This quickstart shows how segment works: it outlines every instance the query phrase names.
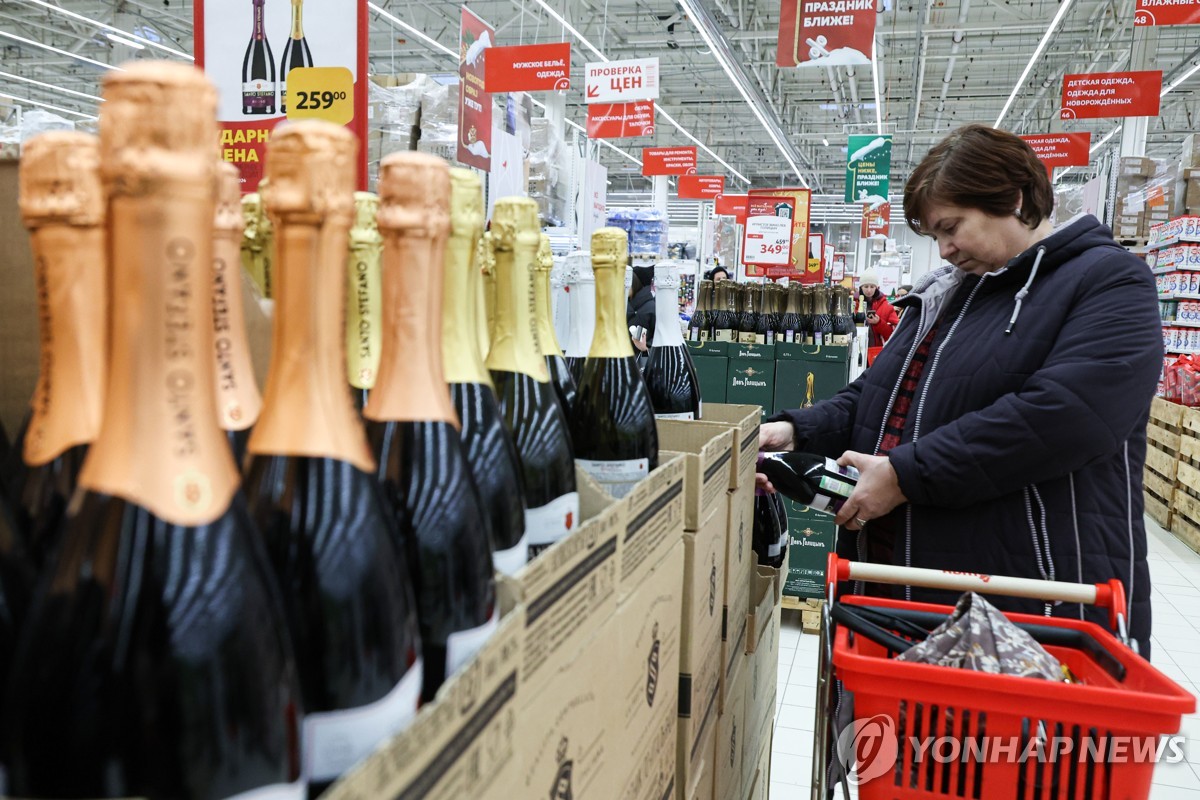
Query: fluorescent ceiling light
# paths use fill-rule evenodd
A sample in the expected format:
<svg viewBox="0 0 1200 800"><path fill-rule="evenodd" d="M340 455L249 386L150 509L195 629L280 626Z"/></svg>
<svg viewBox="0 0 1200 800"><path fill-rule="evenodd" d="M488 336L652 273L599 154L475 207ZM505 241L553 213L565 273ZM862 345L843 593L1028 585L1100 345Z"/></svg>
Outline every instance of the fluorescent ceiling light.
<svg viewBox="0 0 1200 800"><path fill-rule="evenodd" d="M111 65L64 50L37 42L5 31L0 31L0 37L4 37L27 45L54 52L65 57L71 58L100 67L104 69L121 69Z"/></svg>
<svg viewBox="0 0 1200 800"><path fill-rule="evenodd" d="M149 38L128 32L77 13L59 7L43 0L23 0L27 4L37 6L119 35L138 42L143 46L149 46L191 61L195 61L193 57L187 53L171 47L164 45Z"/></svg>
<svg viewBox="0 0 1200 800"><path fill-rule="evenodd" d="M138 42L111 32L106 32L105 35L108 39L116 43L138 50L144 50L146 46Z"/></svg>
<svg viewBox="0 0 1200 800"><path fill-rule="evenodd" d="M6 98L14 101L52 110L62 113L68 114L90 120L97 120L98 117L55 105L12 95L5 93L0 93L0 98Z"/></svg>
<svg viewBox="0 0 1200 800"><path fill-rule="evenodd" d="M1160 97L1164 97L1168 94L1173 91L1199 71L1200 71L1200 62L1191 67L1188 71L1174 81L1160 93Z"/></svg>
<svg viewBox="0 0 1200 800"><path fill-rule="evenodd" d="M711 19L706 10L703 10L695 0L677 0L685 10L712 53L761 125L806 189L809 185L792 156L790 144L786 142L786 135L779 126L778 122L768 118L761 106L759 98L752 97L744 73L734 69L726 53L727 44L720 32L710 27ZM737 175L743 182L750 183L747 179L719 158L718 160ZM677 128L694 141L698 141L677 124ZM719 46L717 41L718 37L722 38ZM716 158L715 152L707 151ZM544 4L544 0L537 0L537 2Z"/></svg>
<svg viewBox="0 0 1200 800"><path fill-rule="evenodd" d="M1111 131L1096 144L1091 147L1089 151L1089 155L1095 152L1102 147L1118 133L1123 129L1123 125L1119 125Z"/></svg>
<svg viewBox="0 0 1200 800"><path fill-rule="evenodd" d="M823 146L828 147L829 143L828 139L823 137L822 142Z"/></svg>
<svg viewBox="0 0 1200 800"><path fill-rule="evenodd" d="M23 82L61 93L70 95L95 102L102 102L105 100L100 97L57 86L40 81L6 72L0 72L0 77Z"/></svg>
<svg viewBox="0 0 1200 800"><path fill-rule="evenodd" d="M413 35L426 44L454 58L457 62L460 56L458 52L443 45L418 29L409 24L372 2L368 2L369 7L398 27Z"/></svg>
<svg viewBox="0 0 1200 800"><path fill-rule="evenodd" d="M1074 0L1062 0L1059 10L1048 26L1043 36L1008 98L993 127L998 128L1014 102L1038 59L1053 36L1059 24L1072 6Z"/></svg>

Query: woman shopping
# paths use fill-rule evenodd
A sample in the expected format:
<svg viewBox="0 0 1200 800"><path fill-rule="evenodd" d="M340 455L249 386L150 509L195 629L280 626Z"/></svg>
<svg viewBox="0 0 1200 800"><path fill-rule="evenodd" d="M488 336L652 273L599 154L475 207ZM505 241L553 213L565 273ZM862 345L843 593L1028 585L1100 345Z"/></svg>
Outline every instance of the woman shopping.
<svg viewBox="0 0 1200 800"><path fill-rule="evenodd" d="M868 367L872 364L879 351L892 335L898 323L898 317L895 309L880 290L878 277L874 271L869 270L863 273L859 281L859 291L862 298L865 312L865 321L868 328L868 340L867 359Z"/></svg>
<svg viewBox="0 0 1200 800"><path fill-rule="evenodd" d="M1053 196L1045 169L1026 142L1009 133L974 124L955 131L930 151L906 182L904 214L913 231L934 238L947 265L927 275L897 305L905 311L891 341L861 378L814 408L782 412L761 428L763 450L797 449L836 458L861 470L860 481L839 515L838 552L850 558L919 567L1087 583L1121 579L1129 598L1128 627L1143 656L1150 656L1150 590L1142 493L1148 411L1163 361L1155 282L1145 263L1114 243L1110 230L1089 214L1052 227ZM1003 609L1106 621L1096 607L996 598ZM950 603L957 598L945 592L899 586L902 598Z"/></svg>

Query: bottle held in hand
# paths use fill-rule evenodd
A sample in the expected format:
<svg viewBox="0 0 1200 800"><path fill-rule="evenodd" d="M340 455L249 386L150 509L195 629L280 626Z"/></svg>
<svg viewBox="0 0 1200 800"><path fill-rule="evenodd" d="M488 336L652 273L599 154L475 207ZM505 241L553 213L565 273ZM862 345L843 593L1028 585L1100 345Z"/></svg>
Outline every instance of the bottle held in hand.
<svg viewBox="0 0 1200 800"><path fill-rule="evenodd" d="M786 513L780 493L769 493L761 489L757 489L755 495L753 518L752 541L758 565L779 569L786 563L789 532Z"/></svg>
<svg viewBox="0 0 1200 800"><path fill-rule="evenodd" d="M838 513L856 486L860 475L855 468L848 466L839 466L835 460L814 454L799 452L776 452L772 453L763 453L757 470L765 475L777 491L790 499L816 510L834 515Z"/></svg>

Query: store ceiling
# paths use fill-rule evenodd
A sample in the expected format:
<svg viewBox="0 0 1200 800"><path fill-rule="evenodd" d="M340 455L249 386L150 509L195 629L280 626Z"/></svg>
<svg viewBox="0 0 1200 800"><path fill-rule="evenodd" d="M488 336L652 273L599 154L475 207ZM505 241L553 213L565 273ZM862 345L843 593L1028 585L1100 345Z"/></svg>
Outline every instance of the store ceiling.
<svg viewBox="0 0 1200 800"><path fill-rule="evenodd" d="M877 29L879 123L896 137L892 179L898 184L931 145L953 127L970 122L994 124L1061 4L1060 0L907 0L881 0ZM523 0L471 0L469 8L498 28L497 45L572 40L577 88L568 93L567 118L583 123L581 64L598 58L548 12L551 7L610 60L658 55L662 62L661 107L720 158L758 186L797 183L797 177L675 0ZM132 57L173 56L148 48L137 52L106 37L105 30L46 8L52 5L192 53L192 0L0 0L0 93L94 115L99 82L104 66ZM706 9L754 84L753 92L765 96L798 155L801 175L820 193L842 193L847 134L878 131L872 68L778 69L774 66L779 10L777 0L696 0ZM1074 0L1053 37L1021 86L1001 126L1024 133L1064 130L1092 131L1094 144L1118 126L1119 119L1058 123L1057 115L1064 73L1161 68L1168 86L1200 60L1200 30L1185 26L1133 29L1133 0ZM453 71L454 58L372 10L370 14L371 71L378 74ZM1198 73L1163 98L1163 114L1150 122L1147 151L1152 157L1175 157L1182 137L1196 127ZM448 0L376 0L372 3L452 51L457 48L459 3ZM617 188L641 189L637 166L606 147L599 152ZM635 156L644 144L688 144L686 137L660 118L656 136L615 142ZM708 153L701 152L701 172L730 173ZM287 0L268 0L268 13L289 13ZM1133 52L1136 38L1146 53L1143 64ZM310 4L352 0L306 0Z"/></svg>

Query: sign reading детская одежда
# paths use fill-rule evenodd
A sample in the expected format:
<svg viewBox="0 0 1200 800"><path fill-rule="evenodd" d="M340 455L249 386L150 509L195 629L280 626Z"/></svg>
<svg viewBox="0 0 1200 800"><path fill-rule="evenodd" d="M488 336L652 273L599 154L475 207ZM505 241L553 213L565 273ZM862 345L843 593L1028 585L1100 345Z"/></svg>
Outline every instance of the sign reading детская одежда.
<svg viewBox="0 0 1200 800"><path fill-rule="evenodd" d="M1134 21L1136 26L1191 25L1200 25L1200 0L1137 0Z"/></svg>
<svg viewBox="0 0 1200 800"><path fill-rule="evenodd" d="M1146 71L1072 74L1064 75L1060 119L1112 118L1154 116L1159 114L1162 83L1162 71Z"/></svg>
<svg viewBox="0 0 1200 800"><path fill-rule="evenodd" d="M877 13L875 6L877 0L782 0L776 64L781 67L827 67L871 64Z"/></svg>
<svg viewBox="0 0 1200 800"><path fill-rule="evenodd" d="M1029 144L1039 159L1049 168L1075 166L1085 166L1089 163L1091 134L1087 132L1081 133L1061 133L1022 135L1020 138Z"/></svg>

